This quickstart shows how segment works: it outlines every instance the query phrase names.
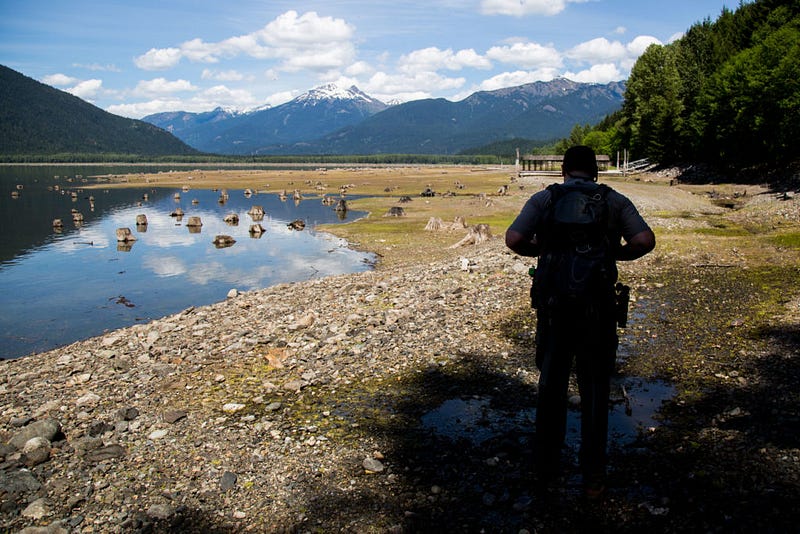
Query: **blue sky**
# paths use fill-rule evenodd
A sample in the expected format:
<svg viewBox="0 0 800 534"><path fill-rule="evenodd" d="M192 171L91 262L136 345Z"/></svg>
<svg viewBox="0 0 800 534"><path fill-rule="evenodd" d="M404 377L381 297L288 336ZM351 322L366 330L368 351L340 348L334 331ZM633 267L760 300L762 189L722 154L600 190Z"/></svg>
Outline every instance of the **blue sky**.
<svg viewBox="0 0 800 534"><path fill-rule="evenodd" d="M354 85L370 95L387 102L436 97L458 101L479 90L490 90L563 76L577 81L603 83L626 79L635 60L650 43L669 43L698 21L717 18L724 7L735 11L739 0L430 0L426 1L298 0L0 0L0 63L44 83L69 92L115 114L136 118L161 111L208 111L218 106L242 110L284 103L318 85L334 82L343 87Z"/></svg>

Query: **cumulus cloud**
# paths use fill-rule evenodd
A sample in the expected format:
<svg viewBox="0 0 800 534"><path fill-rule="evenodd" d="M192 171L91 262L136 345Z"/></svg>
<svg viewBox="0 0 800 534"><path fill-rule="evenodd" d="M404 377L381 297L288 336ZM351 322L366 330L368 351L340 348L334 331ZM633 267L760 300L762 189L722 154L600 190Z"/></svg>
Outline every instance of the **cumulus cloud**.
<svg viewBox="0 0 800 534"><path fill-rule="evenodd" d="M179 63L182 56L181 50L177 48L169 48L159 49L151 48L148 52L134 59L135 66L143 70L153 71L156 70L165 70L174 67Z"/></svg>
<svg viewBox="0 0 800 534"><path fill-rule="evenodd" d="M491 62L485 57L479 55L472 49L464 49L454 53L452 49L442 50L436 47L430 47L424 49L416 50L406 55L402 56L398 62L398 69L404 72L427 71L434 71L442 69L453 70L460 70L466 67L472 68L485 69L491 68Z"/></svg>
<svg viewBox="0 0 800 534"><path fill-rule="evenodd" d="M193 62L214 64L222 59L244 55L259 59L274 59L280 61L279 69L292 72L305 69L325 71L334 68L342 68L354 62L355 48L352 42L354 28L342 19L323 17L312 11L301 15L292 9L280 15L261 29L253 33L232 37L216 43L210 43L197 38L185 42L177 47L153 49L134 59L136 65L143 70L164 70L174 67L184 58Z"/></svg>
<svg viewBox="0 0 800 534"><path fill-rule="evenodd" d="M592 65L590 68L576 73L566 72L563 76L569 79L581 83L598 83L603 84L621 80L625 77L616 65L611 63Z"/></svg>
<svg viewBox="0 0 800 534"><path fill-rule="evenodd" d="M625 58L628 53L627 47L618 41L610 41L602 37L581 43L567 51L566 55L572 59L589 63L600 61L616 61Z"/></svg>
<svg viewBox="0 0 800 534"><path fill-rule="evenodd" d="M558 50L550 46L545 46L535 43L529 43L519 42L511 45L494 47L490 48L486 53L486 57L499 62L511 64L519 67L528 69L535 68L556 68L561 66L563 62L561 54Z"/></svg>
<svg viewBox="0 0 800 534"><path fill-rule="evenodd" d="M652 36L638 36L630 42L626 47L630 55L635 58L643 54L644 52L650 45L655 44L660 45L664 43Z"/></svg>
<svg viewBox="0 0 800 534"><path fill-rule="evenodd" d="M205 90L196 92L189 98L179 99L166 94L155 96L146 102L127 103L109 106L106 111L119 115L132 118L140 118L151 114L169 111L205 112L218 107L241 109L248 109L264 104L249 91L241 89L231 89L224 85L217 85Z"/></svg>
<svg viewBox="0 0 800 534"><path fill-rule="evenodd" d="M58 73L46 76L42 79L42 82L48 85L55 86L69 86L78 83L79 80L76 78L65 75L65 74Z"/></svg>
<svg viewBox="0 0 800 534"><path fill-rule="evenodd" d="M96 79L91 79L80 82L66 91L84 100L90 100L98 95L102 87L102 80Z"/></svg>
<svg viewBox="0 0 800 534"><path fill-rule="evenodd" d="M493 15L505 15L519 17L530 15L538 15L553 16L558 14L564 10L569 0L481 0L481 9L483 13Z"/></svg>

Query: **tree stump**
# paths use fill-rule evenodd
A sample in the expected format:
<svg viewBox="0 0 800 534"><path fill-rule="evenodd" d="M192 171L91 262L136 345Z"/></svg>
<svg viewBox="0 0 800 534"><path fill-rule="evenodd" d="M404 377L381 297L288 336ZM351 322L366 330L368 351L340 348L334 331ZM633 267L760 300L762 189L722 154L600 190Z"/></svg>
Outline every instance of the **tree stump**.
<svg viewBox="0 0 800 534"><path fill-rule="evenodd" d="M468 245L476 245L484 242L491 238L491 232L488 224L481 223L470 227L467 235L460 241L449 248L456 248Z"/></svg>
<svg viewBox="0 0 800 534"><path fill-rule="evenodd" d="M443 222L441 218L431 217L428 222L425 228L426 231L438 231L442 229Z"/></svg>

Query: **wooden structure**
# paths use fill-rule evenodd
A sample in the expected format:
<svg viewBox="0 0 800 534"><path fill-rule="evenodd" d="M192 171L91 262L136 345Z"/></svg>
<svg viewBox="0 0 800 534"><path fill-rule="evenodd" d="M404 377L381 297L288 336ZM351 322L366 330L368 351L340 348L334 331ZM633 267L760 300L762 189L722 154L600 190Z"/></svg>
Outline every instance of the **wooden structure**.
<svg viewBox="0 0 800 534"><path fill-rule="evenodd" d="M538 155L528 154L518 155L517 160L518 172L523 173L543 172L547 173L554 172L560 173L563 159L563 155ZM597 155L596 158L599 171L606 171L610 166L610 159L608 155Z"/></svg>

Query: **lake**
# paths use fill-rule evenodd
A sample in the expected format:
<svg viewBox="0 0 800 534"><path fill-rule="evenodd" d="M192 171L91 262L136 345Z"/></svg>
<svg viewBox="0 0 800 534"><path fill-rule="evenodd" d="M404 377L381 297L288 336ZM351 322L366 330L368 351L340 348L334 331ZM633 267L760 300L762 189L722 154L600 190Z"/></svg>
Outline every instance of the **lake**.
<svg viewBox="0 0 800 534"><path fill-rule="evenodd" d="M367 270L373 266L374 256L349 249L345 241L314 229L317 224L346 223L366 214L349 210L343 218L318 198L282 201L275 193L247 196L242 189L227 189L228 197L223 204L220 191L168 188L88 189L96 180L90 176L169 170L163 167L43 166L0 166L0 357L8 359L47 350L111 330L173 314L189 307L223 301L231 289L246 291L283 283ZM262 206L266 214L259 222L266 232L251 236L250 226L256 222L248 213L255 205ZM222 233L236 240L232 246L219 248L211 242ZM116 229L129 228L135 241L118 244ZM288 229L289 222L299 219L307 224L303 231ZM188 227L186 223L195 215L203 221L199 230ZM239 223L231 226L223 220L229 213L238 215ZM136 226L137 215L146 215L147 226ZM53 228L53 219L62 219L63 229ZM73 222L74 210L83 216L83 222ZM179 208L185 213L182 218L171 216Z"/></svg>

